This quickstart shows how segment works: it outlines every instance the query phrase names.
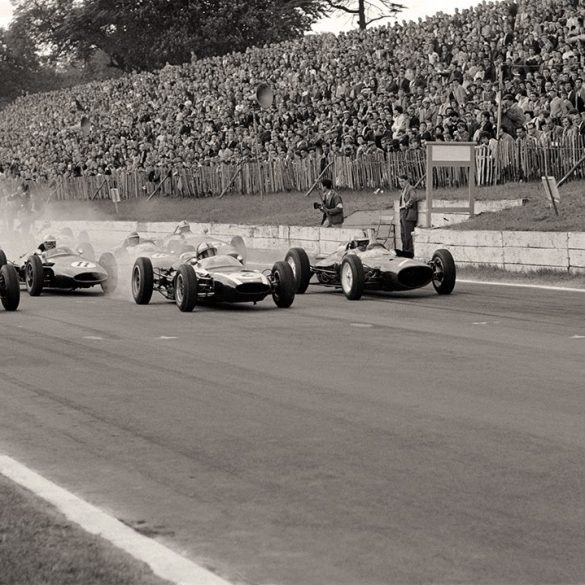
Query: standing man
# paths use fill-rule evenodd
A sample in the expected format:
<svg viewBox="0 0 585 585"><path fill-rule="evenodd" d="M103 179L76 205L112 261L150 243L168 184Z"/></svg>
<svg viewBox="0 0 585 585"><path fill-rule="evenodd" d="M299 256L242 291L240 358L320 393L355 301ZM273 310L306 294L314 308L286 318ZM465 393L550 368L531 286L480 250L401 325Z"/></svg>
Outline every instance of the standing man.
<svg viewBox="0 0 585 585"><path fill-rule="evenodd" d="M406 174L399 175L399 183L402 190L400 198L400 217L402 248L403 252L414 255L414 249L412 237L413 232L418 220L418 197L414 188L411 184Z"/></svg>
<svg viewBox="0 0 585 585"><path fill-rule="evenodd" d="M332 180L325 178L321 180L322 198L322 204L320 208L323 213L323 217L321 225L324 227L341 226L344 221L343 202L340 196L332 187Z"/></svg>

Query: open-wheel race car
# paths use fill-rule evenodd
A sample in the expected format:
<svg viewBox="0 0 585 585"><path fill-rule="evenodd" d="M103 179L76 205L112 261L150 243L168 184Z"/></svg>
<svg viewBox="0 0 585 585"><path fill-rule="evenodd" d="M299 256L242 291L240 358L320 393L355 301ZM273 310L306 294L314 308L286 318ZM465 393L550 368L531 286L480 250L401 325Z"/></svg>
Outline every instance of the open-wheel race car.
<svg viewBox="0 0 585 585"><path fill-rule="evenodd" d="M131 232L117 248L100 256L99 263L107 268L113 279L117 282L120 268L124 272L132 270L135 262L138 258L150 258L154 270L167 268L179 262L181 255L188 254L195 255L201 246L206 246L211 243L219 254L230 255L241 262L245 262L246 256L246 247L243 239L239 236L235 236L230 243L193 234L187 222L181 222L173 233L158 241L141 235L137 232Z"/></svg>
<svg viewBox="0 0 585 585"><path fill-rule="evenodd" d="M5 310L10 311L16 311L20 303L20 285L17 272L14 267L8 263L5 253L0 248L0 301Z"/></svg>
<svg viewBox="0 0 585 585"><path fill-rule="evenodd" d="M276 262L270 270L263 272L246 268L239 259L229 254L217 254L212 242L208 242L208 248L200 245L197 252L187 252L181 255L177 262L167 267L155 266L150 258L141 257L136 260L132 272L132 293L137 304L148 304L155 290L162 294L168 301L174 301L179 309L184 312L192 312L197 304L222 303L257 303L271 295L278 308L289 308L295 299L295 278L291 268L285 261Z"/></svg>
<svg viewBox="0 0 585 585"><path fill-rule="evenodd" d="M365 239L351 241L342 245L332 254L312 264L303 248L291 248L285 258L294 273L297 293L301 294L306 291L314 275L320 285L341 288L348 300L359 300L365 291L407 291L425 287L431 283L438 294L445 295L453 291L456 281L456 265L450 252L445 249L436 250L429 262L424 262L410 257L397 250L389 250L382 244Z"/></svg>
<svg viewBox="0 0 585 585"><path fill-rule="evenodd" d="M109 273L107 268L83 256L66 246L57 245L56 240L45 239L36 251L22 256L15 262L8 263L16 269L19 281L25 285L30 296L39 296L44 289L77 290L99 286L106 294L114 291L116 286L115 276Z"/></svg>

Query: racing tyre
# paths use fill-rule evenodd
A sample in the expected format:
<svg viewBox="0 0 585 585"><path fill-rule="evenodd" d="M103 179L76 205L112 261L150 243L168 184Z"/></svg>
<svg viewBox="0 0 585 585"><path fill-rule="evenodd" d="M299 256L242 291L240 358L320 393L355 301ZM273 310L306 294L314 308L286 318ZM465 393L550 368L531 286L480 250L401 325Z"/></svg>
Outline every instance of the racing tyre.
<svg viewBox="0 0 585 585"><path fill-rule="evenodd" d="M111 294L116 290L118 283L118 265L115 256L111 253L103 253L99 260L99 265L104 268L108 276L107 280L101 285L102 289L105 294Z"/></svg>
<svg viewBox="0 0 585 585"><path fill-rule="evenodd" d="M6 264L0 267L0 300L2 304L7 311L16 311L20 302L20 287L18 275L14 267L10 265Z"/></svg>
<svg viewBox="0 0 585 585"><path fill-rule="evenodd" d="M272 276L273 288L272 294L274 302L280 308L287 308L291 306L294 300L296 284L295 277L289 264L283 261L277 261L274 265L271 272Z"/></svg>
<svg viewBox="0 0 585 585"><path fill-rule="evenodd" d="M61 229L61 235L66 238L74 239L74 235L72 229L68 227L66 227Z"/></svg>
<svg viewBox="0 0 585 585"><path fill-rule="evenodd" d="M234 236L231 240L230 244L237 252L242 258L242 264L246 263L247 257L247 250L246 245L244 239L240 236Z"/></svg>
<svg viewBox="0 0 585 585"><path fill-rule="evenodd" d="M177 306L181 312L192 312L197 304L197 277L195 271L191 265L187 264L183 264L178 268L178 272L175 281L175 301Z"/></svg>
<svg viewBox="0 0 585 585"><path fill-rule="evenodd" d="M365 279L363 265L361 260L357 255L350 254L343 259L340 270L340 280L342 289L347 299L352 300L359 300L363 294L365 283Z"/></svg>
<svg viewBox="0 0 585 585"><path fill-rule="evenodd" d="M149 303L152 297L154 285L154 276L152 263L150 259L145 257L139 257L134 264L132 272L132 292L136 303L140 305L145 305Z"/></svg>
<svg viewBox="0 0 585 585"><path fill-rule="evenodd" d="M285 256L285 260L290 266L295 278L296 294L304 294L308 288L311 277L311 270L309 258L307 254L303 248L291 248Z"/></svg>
<svg viewBox="0 0 585 585"><path fill-rule="evenodd" d="M7 259L6 255L3 250L0 249L0 268L5 265L7 264Z"/></svg>
<svg viewBox="0 0 585 585"><path fill-rule="evenodd" d="M454 289L456 281L456 266L452 255L447 249L438 249L433 255L431 262L431 266L433 269L433 277L432 284L438 294L443 295L450 294Z"/></svg>
<svg viewBox="0 0 585 585"><path fill-rule="evenodd" d="M44 283L44 270L41 258L37 255L33 255L28 258L25 267L25 282L27 290L30 296L40 296L42 292Z"/></svg>
<svg viewBox="0 0 585 585"><path fill-rule="evenodd" d="M79 242L77 246L77 251L79 255L88 260L95 262L96 258L95 251L92 245L88 242Z"/></svg>
<svg viewBox="0 0 585 585"><path fill-rule="evenodd" d="M90 241L89 236L87 231L83 230L79 232L78 237L78 241L82 243L89 243Z"/></svg>

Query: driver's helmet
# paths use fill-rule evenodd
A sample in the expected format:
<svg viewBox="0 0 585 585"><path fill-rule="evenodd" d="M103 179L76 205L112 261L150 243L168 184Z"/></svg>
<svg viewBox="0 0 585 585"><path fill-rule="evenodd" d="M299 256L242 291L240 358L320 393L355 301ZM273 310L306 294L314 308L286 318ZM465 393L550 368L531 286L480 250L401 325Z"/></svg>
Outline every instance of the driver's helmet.
<svg viewBox="0 0 585 585"><path fill-rule="evenodd" d="M175 234L182 235L191 232L190 225L186 220L182 220L177 226L175 230Z"/></svg>
<svg viewBox="0 0 585 585"><path fill-rule="evenodd" d="M217 248L212 244L207 242L203 242L198 246L197 251L197 256L198 260L217 255Z"/></svg>
<svg viewBox="0 0 585 585"><path fill-rule="evenodd" d="M43 241L39 247L41 251L47 251L52 249L56 249L57 243L55 236L50 235L46 235L43 239Z"/></svg>
<svg viewBox="0 0 585 585"><path fill-rule="evenodd" d="M128 247L132 247L136 246L140 244L140 237L138 233L137 232L133 232L128 235L128 236L125 241L125 246Z"/></svg>

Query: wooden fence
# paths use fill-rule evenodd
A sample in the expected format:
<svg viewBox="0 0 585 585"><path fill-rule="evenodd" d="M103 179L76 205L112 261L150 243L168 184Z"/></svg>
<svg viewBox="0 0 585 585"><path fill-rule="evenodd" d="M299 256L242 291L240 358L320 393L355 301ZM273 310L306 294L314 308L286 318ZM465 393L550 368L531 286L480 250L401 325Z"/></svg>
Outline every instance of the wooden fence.
<svg viewBox="0 0 585 585"><path fill-rule="evenodd" d="M110 188L117 187L122 199L147 198L153 195L193 198L217 196L223 192L247 194L290 192L303 192L309 189L321 173L322 163L321 159L309 157L301 160L276 160L265 162L246 162L242 164L213 164L190 170L172 171L162 170L156 173L117 171L110 176L61 177L48 184L31 185L33 190L41 189L52 192L52 198L59 200L109 199ZM558 179L565 175L578 160L585 155L585 143L580 140L544 147L536 144L516 143L505 145L476 147L476 182L479 187L515 181L539 181L542 175L554 176ZM370 190L381 188L398 188L398 175L405 172L414 183L424 176L426 167L426 154L424 150L408 150L403 152L389 153L386 159L362 157L358 158L336 157L326 174L339 189ZM433 180L435 187L464 187L467 183L467 171L455 168L435 169ZM573 171L571 179L585 178L585 165ZM17 180L8 180L9 184L17 185Z"/></svg>

